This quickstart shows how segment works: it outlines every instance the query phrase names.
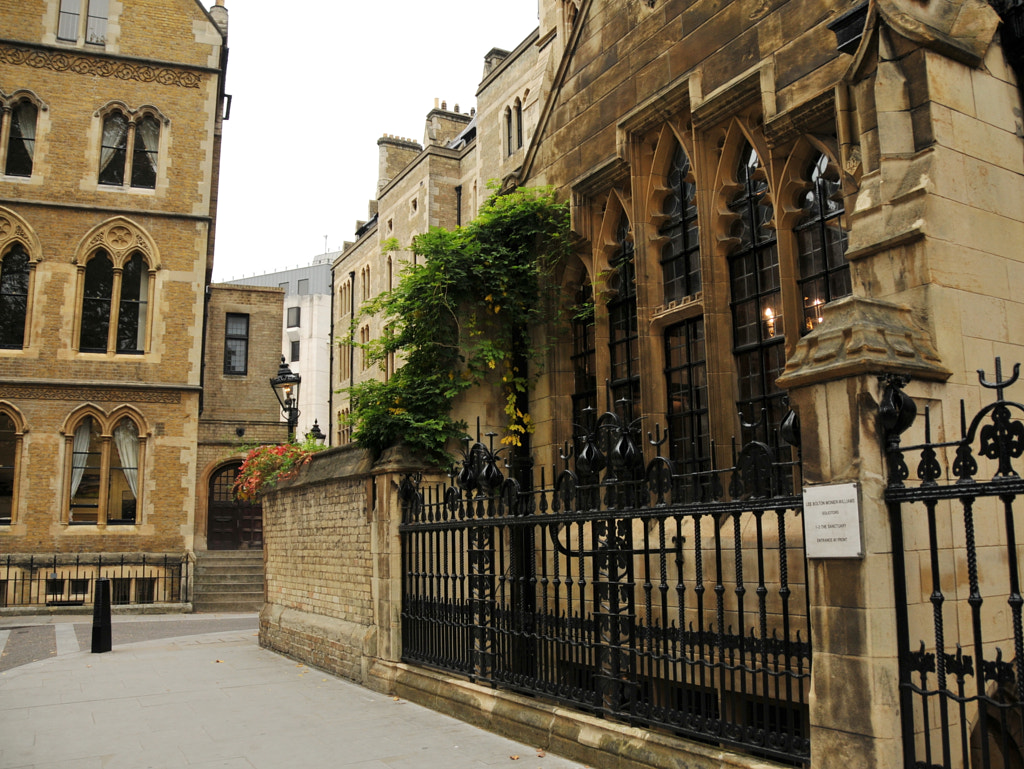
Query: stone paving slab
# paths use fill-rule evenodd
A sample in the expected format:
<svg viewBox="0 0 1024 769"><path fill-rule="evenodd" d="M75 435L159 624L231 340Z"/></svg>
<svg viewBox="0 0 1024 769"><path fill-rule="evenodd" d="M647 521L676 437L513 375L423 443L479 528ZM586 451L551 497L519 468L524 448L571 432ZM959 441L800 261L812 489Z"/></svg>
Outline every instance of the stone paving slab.
<svg viewBox="0 0 1024 769"><path fill-rule="evenodd" d="M116 646L108 653L72 652L0 672L0 769L322 769L579 769L580 763L549 755L541 757L533 746L520 745L411 703L368 690L259 648L255 632L237 630Z"/></svg>

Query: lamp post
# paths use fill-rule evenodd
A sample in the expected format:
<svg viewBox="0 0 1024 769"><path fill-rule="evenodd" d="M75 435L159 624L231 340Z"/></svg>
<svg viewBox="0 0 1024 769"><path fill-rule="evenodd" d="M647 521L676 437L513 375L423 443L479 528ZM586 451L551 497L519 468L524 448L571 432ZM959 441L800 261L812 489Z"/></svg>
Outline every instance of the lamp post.
<svg viewBox="0 0 1024 769"><path fill-rule="evenodd" d="M276 377L270 378L270 384L279 402L282 415L287 420L289 441L293 440L300 413L298 407L298 396L301 379L300 375L291 371L282 354L279 370Z"/></svg>
<svg viewBox="0 0 1024 769"><path fill-rule="evenodd" d="M327 437L321 430L318 424L318 420L314 420L314 424L311 430L306 433L307 440L313 440L319 445L323 445Z"/></svg>

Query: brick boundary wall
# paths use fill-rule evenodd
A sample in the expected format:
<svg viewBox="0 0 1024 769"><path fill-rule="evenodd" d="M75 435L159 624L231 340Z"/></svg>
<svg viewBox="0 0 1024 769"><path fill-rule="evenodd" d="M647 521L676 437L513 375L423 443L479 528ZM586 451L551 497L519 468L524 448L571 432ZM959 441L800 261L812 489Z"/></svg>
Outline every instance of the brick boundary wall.
<svg viewBox="0 0 1024 769"><path fill-rule="evenodd" d="M400 563L398 483L404 473L423 469L399 451L388 452L375 462L361 449L347 445L316 455L297 478L265 496L263 505L266 602L260 616L259 644L311 665L385 692L391 690L393 674L379 668L378 662L397 662L400 657Z"/></svg>

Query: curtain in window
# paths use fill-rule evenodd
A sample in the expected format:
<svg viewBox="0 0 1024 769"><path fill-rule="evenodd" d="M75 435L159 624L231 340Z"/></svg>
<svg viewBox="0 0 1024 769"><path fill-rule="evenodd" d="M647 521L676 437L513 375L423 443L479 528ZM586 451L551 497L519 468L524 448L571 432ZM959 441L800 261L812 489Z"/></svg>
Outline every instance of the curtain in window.
<svg viewBox="0 0 1024 769"><path fill-rule="evenodd" d="M131 187L155 188L158 157L159 139L159 123L153 116L146 116L137 124L133 157Z"/></svg>
<svg viewBox="0 0 1024 769"><path fill-rule="evenodd" d="M139 446L138 429L130 419L124 419L114 431L113 437L118 453L122 470L134 497L138 499L138 460Z"/></svg>
<svg viewBox="0 0 1024 769"><path fill-rule="evenodd" d="M12 111L12 116L5 173L9 175L22 176L31 176L32 171L36 130L37 108L32 102L22 101Z"/></svg>
<svg viewBox="0 0 1024 769"><path fill-rule="evenodd" d="M58 33L58 39L76 41L78 36L78 26L80 10L80 0L61 0Z"/></svg>
<svg viewBox="0 0 1024 769"><path fill-rule="evenodd" d="M123 267L119 309L116 352L140 353L144 351L148 296L148 268L144 258L140 253L135 253Z"/></svg>
<svg viewBox="0 0 1024 769"><path fill-rule="evenodd" d="M104 44L106 36L108 9L108 0L90 0L88 6L86 36L86 42L97 44Z"/></svg>
<svg viewBox="0 0 1024 769"><path fill-rule="evenodd" d="M106 184L123 184L126 149L126 141L129 125L127 119L120 112L115 112L104 120L99 175L99 182Z"/></svg>
<svg viewBox="0 0 1024 769"><path fill-rule="evenodd" d="M92 418L87 416L77 427L74 433L73 442L71 489L70 496L73 501L83 477L87 462L91 439Z"/></svg>
<svg viewBox="0 0 1024 769"><path fill-rule="evenodd" d="M36 131L36 125L37 109L35 105L29 102L21 102L14 114L14 122L11 127L17 126L26 152L30 158L34 157L34 143Z"/></svg>

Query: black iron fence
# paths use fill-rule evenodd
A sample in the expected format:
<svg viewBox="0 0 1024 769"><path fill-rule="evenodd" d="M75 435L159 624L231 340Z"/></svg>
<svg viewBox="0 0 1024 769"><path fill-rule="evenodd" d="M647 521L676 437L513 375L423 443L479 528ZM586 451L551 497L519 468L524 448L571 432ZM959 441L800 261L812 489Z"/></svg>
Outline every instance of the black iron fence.
<svg viewBox="0 0 1024 769"><path fill-rule="evenodd" d="M915 422L916 405L902 392L906 378L888 377L881 413L886 430L889 477L886 497L892 524L905 767L971 767L981 769L1024 766L1024 649L1018 520L1023 508L1014 502L1024 493L1020 459L1024 453L1024 405L1006 400L1004 391L1019 380L1019 363L1006 381L997 357L993 383L979 370L981 386L995 391L996 401L980 409L969 422L962 402L957 440L932 440L941 426L926 409L923 422L924 443L902 447L899 436Z"/></svg>
<svg viewBox="0 0 1024 769"><path fill-rule="evenodd" d="M0 607L27 607L32 606L69 607L93 604L96 580L102 577L111 580L111 602L115 605L189 602L191 593L191 564L187 555L148 555L144 554L94 555L73 555L26 556L8 555L0 562Z"/></svg>
<svg viewBox="0 0 1024 769"><path fill-rule="evenodd" d="M606 413L572 451L566 446L549 487L545 470L511 479L492 445L467 444L460 472L449 483L421 489L420 478L406 478L402 484L403 660L469 676L472 680L553 699L593 713L796 764L809 762L808 696L811 660L802 529L798 462L779 460L763 442L732 448L729 462L719 463L713 446L708 471L685 475L661 453L665 438L648 436L649 461L645 461L635 428Z"/></svg>

